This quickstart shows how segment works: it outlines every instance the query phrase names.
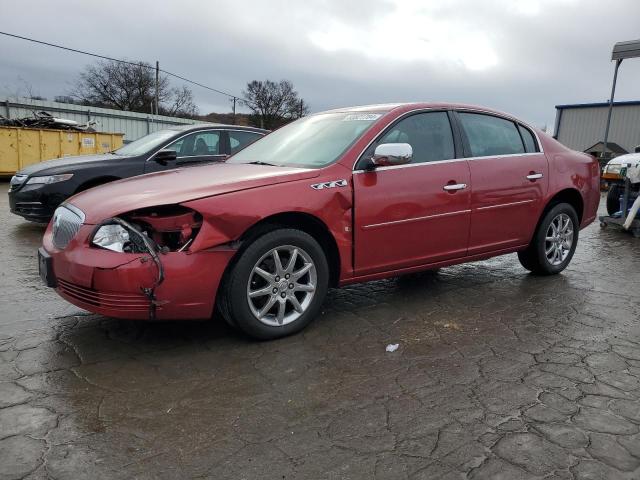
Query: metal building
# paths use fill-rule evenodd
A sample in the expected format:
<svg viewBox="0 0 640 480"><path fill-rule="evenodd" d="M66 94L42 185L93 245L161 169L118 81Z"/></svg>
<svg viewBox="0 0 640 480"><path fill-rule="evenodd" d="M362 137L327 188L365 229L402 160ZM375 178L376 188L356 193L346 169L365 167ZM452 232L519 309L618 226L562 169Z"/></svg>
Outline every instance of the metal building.
<svg viewBox="0 0 640 480"><path fill-rule="evenodd" d="M194 120L172 117L85 106L76 104L26 99L15 100L5 99L0 102L0 114L7 118L20 118L30 116L35 111L46 111L54 116L76 121L83 124L89 121L96 121L95 130L103 132L116 133L124 133L124 142L130 142L150 133L174 125L201 123Z"/></svg>
<svg viewBox="0 0 640 480"><path fill-rule="evenodd" d="M607 116L608 102L597 103L556 105L556 114L554 136L563 144L575 150L586 151L595 147L603 140ZM635 147L640 145L640 101L621 101L614 103L608 142L618 145L623 151L612 152L608 150L607 157L634 152ZM600 143L600 153L603 145Z"/></svg>

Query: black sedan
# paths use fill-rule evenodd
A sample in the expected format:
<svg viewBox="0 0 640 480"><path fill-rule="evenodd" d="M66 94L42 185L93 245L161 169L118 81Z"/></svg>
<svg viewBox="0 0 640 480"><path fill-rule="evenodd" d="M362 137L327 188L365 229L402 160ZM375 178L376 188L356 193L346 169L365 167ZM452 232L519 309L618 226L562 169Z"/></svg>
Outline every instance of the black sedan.
<svg viewBox="0 0 640 480"><path fill-rule="evenodd" d="M52 160L32 165L18 172L11 180L9 194L11 212L35 222L47 222L61 203L69 197L81 191L115 180L168 169L224 160L244 147L265 135L268 131L257 128L214 124L199 124L169 128L157 131L128 144L108 154L70 157Z"/></svg>

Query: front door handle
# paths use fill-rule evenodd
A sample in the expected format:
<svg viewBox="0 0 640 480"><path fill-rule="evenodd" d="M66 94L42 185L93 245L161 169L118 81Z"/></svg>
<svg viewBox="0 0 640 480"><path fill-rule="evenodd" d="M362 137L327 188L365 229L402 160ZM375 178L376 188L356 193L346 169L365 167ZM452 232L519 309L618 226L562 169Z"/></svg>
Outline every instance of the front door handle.
<svg viewBox="0 0 640 480"><path fill-rule="evenodd" d="M461 183L457 184L448 184L444 186L443 185L443 190L448 191L454 191L461 190L467 188L467 184Z"/></svg>
<svg viewBox="0 0 640 480"><path fill-rule="evenodd" d="M537 179L543 178L543 174L541 173L531 172L530 174L526 176L527 179L533 181Z"/></svg>

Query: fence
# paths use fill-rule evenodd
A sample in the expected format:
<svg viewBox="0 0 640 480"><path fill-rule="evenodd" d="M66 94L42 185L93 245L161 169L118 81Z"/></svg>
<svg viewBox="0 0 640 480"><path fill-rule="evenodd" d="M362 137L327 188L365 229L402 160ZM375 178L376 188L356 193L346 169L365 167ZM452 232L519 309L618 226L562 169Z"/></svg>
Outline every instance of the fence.
<svg viewBox="0 0 640 480"><path fill-rule="evenodd" d="M83 124L89 121L97 122L94 129L101 132L118 133L124 134L124 141L129 142L155 131L171 126L201 123L195 120L125 111L72 104L39 100L23 99L16 100L6 99L0 102L0 114L7 118L20 118L30 116L35 111L46 111L54 116L76 121Z"/></svg>

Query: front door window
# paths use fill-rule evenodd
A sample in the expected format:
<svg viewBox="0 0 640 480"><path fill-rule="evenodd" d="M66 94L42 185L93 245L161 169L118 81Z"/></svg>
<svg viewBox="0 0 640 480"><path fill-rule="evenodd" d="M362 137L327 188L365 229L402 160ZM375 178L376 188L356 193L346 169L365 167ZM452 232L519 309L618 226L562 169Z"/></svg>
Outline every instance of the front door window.
<svg viewBox="0 0 640 480"><path fill-rule="evenodd" d="M164 148L176 151L178 159L189 157L193 157L212 156L220 154L220 132L216 131L205 131L201 132L196 132L186 136Z"/></svg>

